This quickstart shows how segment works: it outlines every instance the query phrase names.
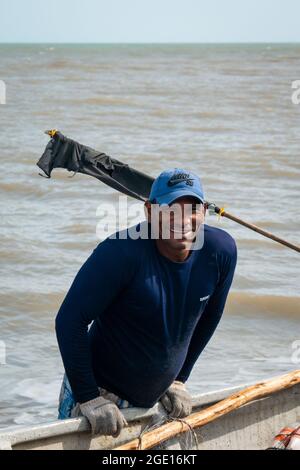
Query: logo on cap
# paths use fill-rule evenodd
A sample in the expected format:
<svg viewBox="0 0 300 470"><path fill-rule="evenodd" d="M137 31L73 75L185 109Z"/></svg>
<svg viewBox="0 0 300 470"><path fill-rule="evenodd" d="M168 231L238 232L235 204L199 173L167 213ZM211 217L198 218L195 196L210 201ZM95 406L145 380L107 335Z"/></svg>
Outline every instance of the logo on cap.
<svg viewBox="0 0 300 470"><path fill-rule="evenodd" d="M193 186L194 182L193 183L193 178L190 178L190 175L187 173L174 173L170 179L168 181L168 186L171 187L177 184L184 182L189 186Z"/></svg>

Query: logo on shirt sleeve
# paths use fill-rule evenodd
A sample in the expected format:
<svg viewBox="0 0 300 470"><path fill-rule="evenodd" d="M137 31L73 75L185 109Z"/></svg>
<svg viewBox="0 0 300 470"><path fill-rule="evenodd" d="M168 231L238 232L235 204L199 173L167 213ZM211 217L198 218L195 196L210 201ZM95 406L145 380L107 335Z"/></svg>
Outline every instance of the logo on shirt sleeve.
<svg viewBox="0 0 300 470"><path fill-rule="evenodd" d="M200 301L204 301L208 299L209 299L210 295L208 295L204 297L200 297Z"/></svg>

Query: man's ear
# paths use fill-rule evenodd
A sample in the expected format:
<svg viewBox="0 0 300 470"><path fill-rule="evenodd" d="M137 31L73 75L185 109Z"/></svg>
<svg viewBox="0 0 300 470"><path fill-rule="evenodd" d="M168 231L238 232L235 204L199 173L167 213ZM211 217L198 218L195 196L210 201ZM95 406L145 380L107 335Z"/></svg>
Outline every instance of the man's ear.
<svg viewBox="0 0 300 470"><path fill-rule="evenodd" d="M147 221L150 222L151 218L151 202L148 200L146 200L144 204L144 208L145 216Z"/></svg>

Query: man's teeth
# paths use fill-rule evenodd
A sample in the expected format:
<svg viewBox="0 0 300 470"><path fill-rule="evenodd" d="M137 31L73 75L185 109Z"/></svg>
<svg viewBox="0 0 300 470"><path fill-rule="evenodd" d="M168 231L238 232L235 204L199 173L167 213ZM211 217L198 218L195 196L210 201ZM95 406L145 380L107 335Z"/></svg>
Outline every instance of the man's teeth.
<svg viewBox="0 0 300 470"><path fill-rule="evenodd" d="M190 230L185 232L183 231L173 231L174 234L187 239L191 239L194 238L195 234L192 230Z"/></svg>
<svg viewBox="0 0 300 470"><path fill-rule="evenodd" d="M184 234L191 233L194 231L190 228L188 229L172 229L171 231L175 233L180 233Z"/></svg>

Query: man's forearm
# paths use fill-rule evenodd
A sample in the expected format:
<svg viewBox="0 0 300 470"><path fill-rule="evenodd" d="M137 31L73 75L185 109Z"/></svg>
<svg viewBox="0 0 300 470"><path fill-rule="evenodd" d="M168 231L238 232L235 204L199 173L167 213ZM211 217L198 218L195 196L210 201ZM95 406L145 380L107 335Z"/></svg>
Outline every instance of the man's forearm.
<svg viewBox="0 0 300 470"><path fill-rule="evenodd" d="M88 326L105 311L106 307L112 303L132 273L133 268L121 248L120 240L112 240L108 238L99 244L79 270L60 308L56 318L56 328L57 338L66 373L76 400L81 403L91 400L99 396L97 384L93 373L91 353L88 338Z"/></svg>
<svg viewBox="0 0 300 470"><path fill-rule="evenodd" d="M56 334L65 370L73 392L77 402L82 403L93 399L100 395L98 389L93 373L88 340L87 327L79 322L75 315L72 315L72 321L68 321L68 314L67 310L69 306L63 303L56 318Z"/></svg>

